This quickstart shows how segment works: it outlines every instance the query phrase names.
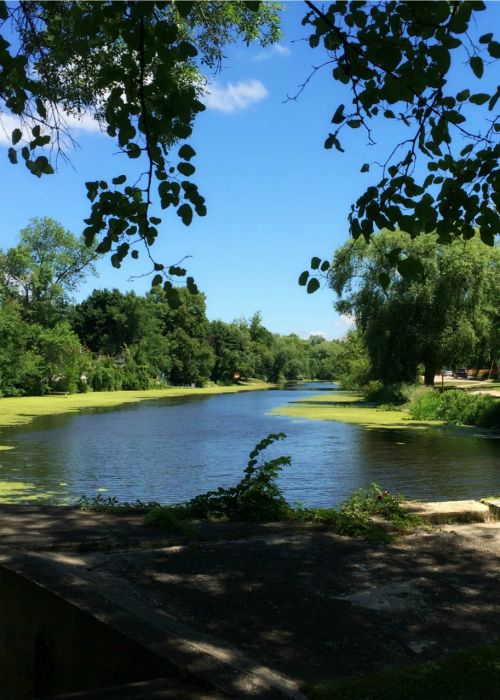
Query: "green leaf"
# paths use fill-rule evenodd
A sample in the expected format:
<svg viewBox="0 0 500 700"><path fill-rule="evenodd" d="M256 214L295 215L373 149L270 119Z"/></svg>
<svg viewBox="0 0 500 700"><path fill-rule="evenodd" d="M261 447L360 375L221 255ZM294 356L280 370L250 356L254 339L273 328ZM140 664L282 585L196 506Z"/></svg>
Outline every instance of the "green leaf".
<svg viewBox="0 0 500 700"><path fill-rule="evenodd" d="M344 152L344 150L341 145L337 137L333 134L329 134L327 138L324 143L324 148L326 149L330 149L334 146L338 151L343 152Z"/></svg>
<svg viewBox="0 0 500 700"><path fill-rule="evenodd" d="M177 209L177 213L180 218L185 225L188 226L191 224L193 217L193 212L191 207L186 202Z"/></svg>
<svg viewBox="0 0 500 700"><path fill-rule="evenodd" d="M422 263L417 259L412 257L408 257L398 262L397 267L398 271L405 280L412 280L424 272L424 267Z"/></svg>
<svg viewBox="0 0 500 700"><path fill-rule="evenodd" d="M381 272L378 276L378 281L383 290L386 291L388 288L390 284L390 279L389 275L385 272Z"/></svg>
<svg viewBox="0 0 500 700"><path fill-rule="evenodd" d="M349 127L355 129L359 128L361 126L362 122L360 119L351 119L346 122Z"/></svg>
<svg viewBox="0 0 500 700"><path fill-rule="evenodd" d="M490 95L486 93L479 93L471 96L469 101L474 104L481 105L485 103L490 99Z"/></svg>
<svg viewBox="0 0 500 700"><path fill-rule="evenodd" d="M132 143L128 145L127 150L127 154L129 158L135 159L140 157L141 153L141 148L137 145L138 144Z"/></svg>
<svg viewBox="0 0 500 700"><path fill-rule="evenodd" d="M150 217L150 221L153 225L157 226L158 225L162 222L162 219L157 217L152 217L154 216Z"/></svg>
<svg viewBox="0 0 500 700"><path fill-rule="evenodd" d="M47 115L47 112L45 106L43 102L40 98L36 98L36 108L39 115L42 119L46 119Z"/></svg>
<svg viewBox="0 0 500 700"><path fill-rule="evenodd" d="M309 271L303 271L299 276L298 280L298 284L301 286L305 286L309 277Z"/></svg>
<svg viewBox="0 0 500 700"><path fill-rule="evenodd" d="M137 250L132 250L131 255L132 258L134 259L138 259L139 257L139 251Z"/></svg>
<svg viewBox="0 0 500 700"><path fill-rule="evenodd" d="M179 149L178 153L179 157L184 160L189 160L196 155L196 153L194 149L189 145L185 144Z"/></svg>
<svg viewBox="0 0 500 700"><path fill-rule="evenodd" d="M2 0L0 3L0 20L7 20L9 16L8 9L6 3Z"/></svg>
<svg viewBox="0 0 500 700"><path fill-rule="evenodd" d="M490 32L481 36L479 39L479 43L485 44L489 43L492 39L493 37L493 33Z"/></svg>
<svg viewBox="0 0 500 700"><path fill-rule="evenodd" d="M318 257L316 256L311 259L311 269L314 269L312 270L318 269L319 266L321 262L321 259Z"/></svg>
<svg viewBox="0 0 500 700"><path fill-rule="evenodd" d="M22 136L22 131L17 128L13 130L11 140L12 140L12 144L15 145L21 140Z"/></svg>
<svg viewBox="0 0 500 700"><path fill-rule="evenodd" d="M177 165L177 170L182 174L186 176L190 176L191 175L195 172L195 167L191 164L186 162L182 162Z"/></svg>
<svg viewBox="0 0 500 700"><path fill-rule="evenodd" d="M316 278L311 278L308 283L307 285L307 289L306 290L308 294L311 294L315 292L320 288L320 284L318 279Z"/></svg>
<svg viewBox="0 0 500 700"><path fill-rule="evenodd" d="M344 104L340 104L337 108L332 118L332 123L337 124L341 124L344 119L345 118L343 113L344 111L345 106Z"/></svg>
<svg viewBox="0 0 500 700"><path fill-rule="evenodd" d="M361 168L360 172L365 173L365 172L369 172L370 167L368 163L365 163Z"/></svg>
<svg viewBox="0 0 500 700"><path fill-rule="evenodd" d="M115 185L120 185L126 182L126 175L121 175L112 179L112 183Z"/></svg>
<svg viewBox="0 0 500 700"><path fill-rule="evenodd" d="M463 148L460 152L460 156L464 157L465 156L469 154L472 150L474 146L474 144L469 144Z"/></svg>
<svg viewBox="0 0 500 700"><path fill-rule="evenodd" d="M163 280L163 278L161 274L156 274L153 278L151 284L151 286L157 286L161 284Z"/></svg>
<svg viewBox="0 0 500 700"><path fill-rule="evenodd" d="M470 95L470 91L469 89L465 89L456 94L456 99L461 102L462 102L468 99Z"/></svg>
<svg viewBox="0 0 500 700"><path fill-rule="evenodd" d="M322 272L326 272L330 267L330 265L329 261L326 260L321 264L320 269Z"/></svg>
<svg viewBox="0 0 500 700"><path fill-rule="evenodd" d="M477 78L481 78L483 74L484 70L484 66L483 61L479 56L472 56L469 61L472 70L474 74Z"/></svg>
<svg viewBox="0 0 500 700"><path fill-rule="evenodd" d="M8 157L9 161L13 164L17 164L17 153L15 149L11 147L11 148L8 149Z"/></svg>
<svg viewBox="0 0 500 700"><path fill-rule="evenodd" d="M491 41L488 45L488 51L491 57L496 58L500 58L500 43L496 41Z"/></svg>

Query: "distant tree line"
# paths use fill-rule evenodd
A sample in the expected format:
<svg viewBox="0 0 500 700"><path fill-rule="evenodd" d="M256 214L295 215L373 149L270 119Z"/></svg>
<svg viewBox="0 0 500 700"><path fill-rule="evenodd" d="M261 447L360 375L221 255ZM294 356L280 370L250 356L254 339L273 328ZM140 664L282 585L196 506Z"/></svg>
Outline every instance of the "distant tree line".
<svg viewBox="0 0 500 700"><path fill-rule="evenodd" d="M20 233L20 244L0 254L0 393L5 396L46 394L51 392L100 391L126 389L143 389L171 385L202 385L208 382L230 383L240 379L255 378L273 382L311 378L332 380L340 373L345 342L327 341L319 335L304 341L296 335L280 336L265 328L258 312L249 320L242 319L229 323L206 319L204 294L192 294L186 289L179 289L179 304L173 308L161 286L155 287L144 296L117 290L94 290L90 296L77 305L72 300L72 295L86 276L92 273L95 253L51 218L35 219Z"/></svg>

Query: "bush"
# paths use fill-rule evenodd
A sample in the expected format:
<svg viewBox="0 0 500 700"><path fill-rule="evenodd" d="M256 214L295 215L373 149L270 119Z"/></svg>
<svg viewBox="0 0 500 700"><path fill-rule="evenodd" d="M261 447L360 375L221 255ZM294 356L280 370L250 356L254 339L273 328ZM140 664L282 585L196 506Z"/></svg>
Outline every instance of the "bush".
<svg viewBox="0 0 500 700"><path fill-rule="evenodd" d="M385 405L384 407L402 406L408 402L416 389L417 385L405 383L401 383L386 385L377 380L368 383L364 389L365 395L365 400Z"/></svg>
<svg viewBox="0 0 500 700"><path fill-rule="evenodd" d="M412 418L419 420L441 420L447 423L495 428L500 426L500 403L488 395L472 394L459 390L452 390L441 393L430 389L409 405L409 411Z"/></svg>
<svg viewBox="0 0 500 700"><path fill-rule="evenodd" d="M122 389L122 374L120 369L110 364L108 365L98 362L94 369L90 378L90 382L91 388L95 391L116 391Z"/></svg>
<svg viewBox="0 0 500 700"><path fill-rule="evenodd" d="M146 367L129 363L121 370L122 374L122 389L127 390L144 390L149 389L152 383L149 373Z"/></svg>

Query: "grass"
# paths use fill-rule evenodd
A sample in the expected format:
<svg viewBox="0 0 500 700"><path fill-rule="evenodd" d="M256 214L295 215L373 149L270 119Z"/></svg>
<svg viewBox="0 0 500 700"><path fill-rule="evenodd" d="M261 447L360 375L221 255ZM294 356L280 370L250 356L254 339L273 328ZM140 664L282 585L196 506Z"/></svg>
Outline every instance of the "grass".
<svg viewBox="0 0 500 700"><path fill-rule="evenodd" d="M333 420L360 425L366 428L388 428L392 429L419 428L443 425L442 421L429 421L413 420L406 411L384 410L380 408L373 407L362 404L362 394L346 392L340 394L333 392L331 393L314 396L302 401L295 401L272 410L271 414L318 420Z"/></svg>
<svg viewBox="0 0 500 700"><path fill-rule="evenodd" d="M402 700L480 700L497 697L500 686L500 641L457 652L438 660L407 668L391 670L363 677L307 685L302 689L310 700Z"/></svg>

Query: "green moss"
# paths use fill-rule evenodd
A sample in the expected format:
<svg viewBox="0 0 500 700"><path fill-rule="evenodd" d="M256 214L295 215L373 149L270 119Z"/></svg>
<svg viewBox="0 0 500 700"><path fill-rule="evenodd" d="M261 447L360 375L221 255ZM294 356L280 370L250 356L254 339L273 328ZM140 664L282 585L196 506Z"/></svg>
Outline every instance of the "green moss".
<svg viewBox="0 0 500 700"><path fill-rule="evenodd" d="M441 425L442 421L420 421L411 419L407 411L390 411L361 404L353 405L361 399L361 394L350 393L343 394L343 398L339 401L339 396L337 392L311 397L305 400L290 403L285 406L272 409L271 414L318 420L333 420L361 425L367 428L381 428L402 429L410 427L415 428L424 428L434 425Z"/></svg>

